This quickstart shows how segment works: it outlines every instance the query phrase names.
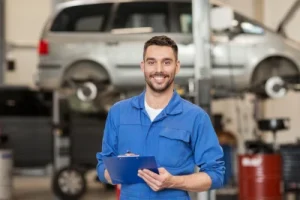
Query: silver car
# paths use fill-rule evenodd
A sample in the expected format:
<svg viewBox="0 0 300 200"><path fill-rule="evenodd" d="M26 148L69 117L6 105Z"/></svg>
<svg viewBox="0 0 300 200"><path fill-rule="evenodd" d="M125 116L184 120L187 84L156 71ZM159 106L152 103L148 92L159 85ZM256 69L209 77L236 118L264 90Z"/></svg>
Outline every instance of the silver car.
<svg viewBox="0 0 300 200"><path fill-rule="evenodd" d="M139 66L142 56L144 42L155 35L168 35L178 43L179 51L179 58L181 62L181 70L175 83L184 88L188 85L188 80L194 76L194 49L192 33L192 9L191 0L74 0L59 5L54 13L49 19L42 33L39 46L39 61L37 83L41 89L50 90L55 90L64 88L71 89L70 100L73 109L89 112L105 109L115 101L119 99L121 94L127 95L132 91L142 90L144 86L144 78ZM284 36L284 25L289 20L284 20L277 31L273 31L258 23L234 11L234 18L231 28L218 32L212 30L211 40L212 64L212 77L213 87L219 90L229 91L233 88L238 91L244 91L260 84L265 84L270 78L278 76L282 77L298 75L300 63L300 49L296 44ZM212 8L226 5L215 0L211 1Z"/></svg>

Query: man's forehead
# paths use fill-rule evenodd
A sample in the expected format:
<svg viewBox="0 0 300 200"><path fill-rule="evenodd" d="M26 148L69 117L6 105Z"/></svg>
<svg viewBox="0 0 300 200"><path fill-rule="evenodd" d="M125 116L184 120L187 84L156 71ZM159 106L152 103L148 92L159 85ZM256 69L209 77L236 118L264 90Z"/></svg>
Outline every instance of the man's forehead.
<svg viewBox="0 0 300 200"><path fill-rule="evenodd" d="M156 59L160 60L165 59L169 59L174 60L175 58L174 52L172 48L167 46L149 46L146 51L145 55L145 59Z"/></svg>

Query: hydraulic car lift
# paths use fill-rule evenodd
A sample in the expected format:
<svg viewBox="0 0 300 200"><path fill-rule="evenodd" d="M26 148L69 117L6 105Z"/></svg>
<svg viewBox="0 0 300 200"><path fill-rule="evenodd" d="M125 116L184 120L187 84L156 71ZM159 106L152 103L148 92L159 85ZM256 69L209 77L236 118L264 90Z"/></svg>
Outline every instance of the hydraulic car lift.
<svg viewBox="0 0 300 200"><path fill-rule="evenodd" d="M193 35L193 39L195 46L195 62L194 69L195 75L194 84L195 88L190 88L190 92L194 95L194 99L195 103L203 108L211 116L211 83L210 85L211 75L210 73L211 69L211 62L210 57L211 57L209 45L210 43L210 29L211 31L210 22L210 2L206 1L192 0ZM215 200L215 193L212 191L197 193L197 200Z"/></svg>
<svg viewBox="0 0 300 200"><path fill-rule="evenodd" d="M63 99L59 91L54 91L53 95L53 99L52 106L53 104L52 122L53 126L52 130L53 140L53 172L52 185L52 189L57 198L62 198L66 197L66 194L70 194L70 197L73 194L82 194L82 192L78 192L75 188L73 192L68 186L65 186L65 191L60 185L59 176L65 176L68 182L72 181L70 177L72 173L82 179L82 174L76 170L68 169L70 165L70 144L71 140L69 134L66 130L62 121L63 112L64 114L62 103L63 105ZM62 175L63 172L66 175ZM69 183L65 183L66 185Z"/></svg>
<svg viewBox="0 0 300 200"><path fill-rule="evenodd" d="M77 199L85 193L86 189L86 181L84 175L85 170L77 166L72 166L71 157L71 144L70 125L65 118L66 114L69 112L66 100L63 94L56 90L53 94L53 103L52 123L53 125L52 129L53 141L53 166L52 189L56 197L57 198L62 200L65 199Z"/></svg>

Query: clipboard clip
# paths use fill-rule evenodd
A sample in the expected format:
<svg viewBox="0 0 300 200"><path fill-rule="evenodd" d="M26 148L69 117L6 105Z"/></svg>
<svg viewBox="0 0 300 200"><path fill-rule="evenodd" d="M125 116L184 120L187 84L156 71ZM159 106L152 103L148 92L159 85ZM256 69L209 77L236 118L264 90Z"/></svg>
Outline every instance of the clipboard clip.
<svg viewBox="0 0 300 200"><path fill-rule="evenodd" d="M125 154L118 155L117 157L139 157L139 155L133 153L128 150L127 151Z"/></svg>

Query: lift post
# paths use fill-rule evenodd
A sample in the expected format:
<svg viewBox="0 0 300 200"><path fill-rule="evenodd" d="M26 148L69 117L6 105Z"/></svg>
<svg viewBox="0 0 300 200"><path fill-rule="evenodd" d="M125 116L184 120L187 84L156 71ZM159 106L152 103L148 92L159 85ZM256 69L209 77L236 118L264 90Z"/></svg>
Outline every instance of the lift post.
<svg viewBox="0 0 300 200"><path fill-rule="evenodd" d="M205 1L193 0L193 9L192 7L193 15L193 39L195 46L195 62L194 66L195 82L195 103L200 106L204 109L210 114L210 110L211 104L210 106L211 99L210 95L211 85L211 64L210 41L210 34L211 36L210 29L210 1Z"/></svg>
<svg viewBox="0 0 300 200"><path fill-rule="evenodd" d="M210 70L211 72L210 37L210 2L206 0L193 0L192 3L193 32L193 39L195 47L195 59L194 70L195 78L194 76L195 86L194 97L195 103L203 108L211 116L211 75ZM213 191L206 192L202 192L197 194L197 200L214 200L215 196Z"/></svg>
<svg viewBox="0 0 300 200"><path fill-rule="evenodd" d="M6 49L5 30L5 0L0 0L0 84L3 84L4 82L5 60L6 62L5 56L6 58Z"/></svg>
<svg viewBox="0 0 300 200"><path fill-rule="evenodd" d="M61 118L62 108L61 109L62 102L61 93L60 95L59 91L54 91L53 96L53 111L52 115L53 129L53 141L54 145L53 149L54 163L54 171L57 171L62 168L70 165L70 137L64 131L64 126Z"/></svg>

